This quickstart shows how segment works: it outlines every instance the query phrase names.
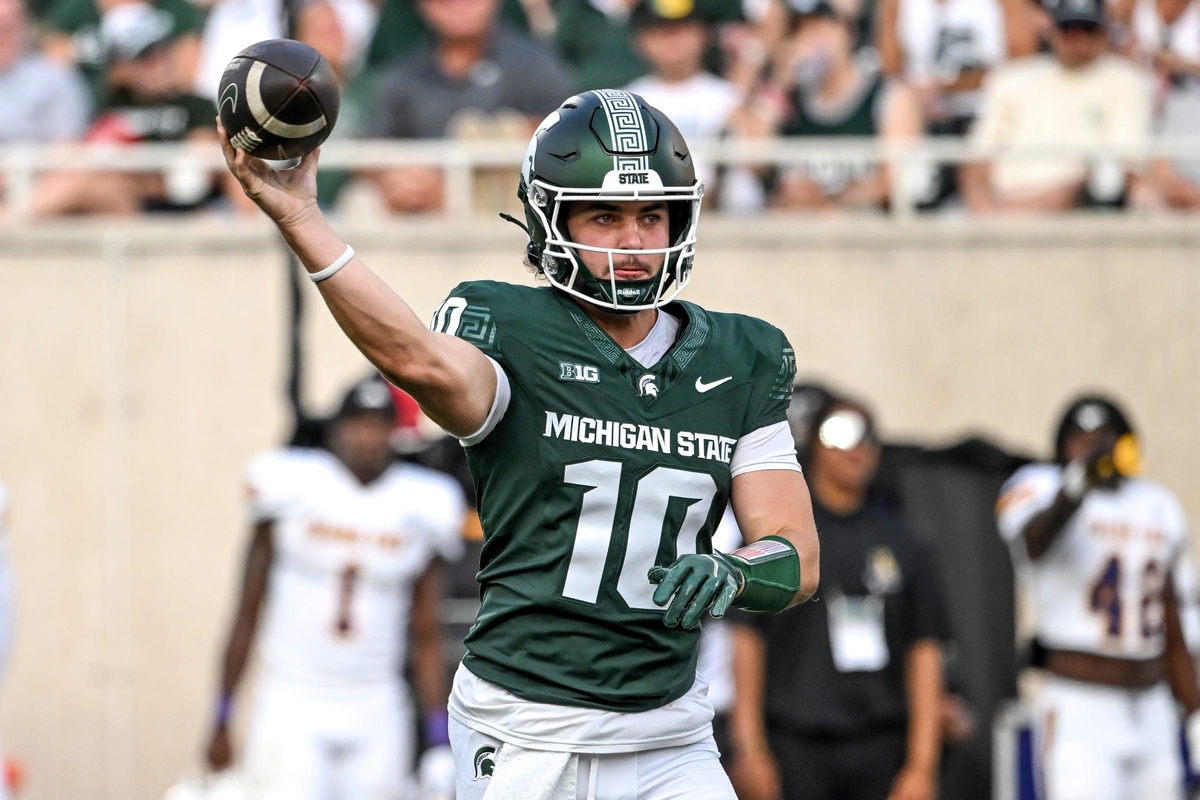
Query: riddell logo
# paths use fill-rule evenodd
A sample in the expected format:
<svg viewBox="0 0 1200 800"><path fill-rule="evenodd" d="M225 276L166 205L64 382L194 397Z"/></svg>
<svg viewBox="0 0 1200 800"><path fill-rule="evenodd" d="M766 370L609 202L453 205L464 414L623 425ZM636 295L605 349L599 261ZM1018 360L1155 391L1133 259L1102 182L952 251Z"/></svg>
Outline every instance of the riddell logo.
<svg viewBox="0 0 1200 800"><path fill-rule="evenodd" d="M624 172L619 174L619 183L623 185L628 185L632 184L645 185L649 184L649 178L647 173L643 172Z"/></svg>

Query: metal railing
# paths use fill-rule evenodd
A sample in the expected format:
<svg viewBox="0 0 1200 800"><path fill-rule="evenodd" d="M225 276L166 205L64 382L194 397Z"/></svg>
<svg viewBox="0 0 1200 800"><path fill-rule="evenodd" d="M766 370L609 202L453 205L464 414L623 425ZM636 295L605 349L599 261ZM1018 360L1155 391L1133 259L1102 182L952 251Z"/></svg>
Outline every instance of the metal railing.
<svg viewBox="0 0 1200 800"><path fill-rule="evenodd" d="M884 142L877 138L846 138L707 139L691 144L697 162L710 166L749 167L776 166L786 168L839 161L888 164L897 178L890 181L890 212L897 217L912 215L916 201L913 185L936 164L958 164L1001 157L1008 159L1065 159L1092 164L1140 163L1155 158L1200 162L1200 137L1158 140L1141 147L1109 147L1102 149L1059 146L983 149L957 137L926 138L902 144ZM219 149L214 144L189 142L168 144L19 144L6 146L0 157L9 216L20 220L26 215L38 173L50 170L113 171L224 170L224 163ZM514 141L386 140L339 141L329 142L322 148L321 163L323 170L364 171L402 165L431 165L440 167L446 175L446 214L469 213L478 170L519 167L526 143Z"/></svg>

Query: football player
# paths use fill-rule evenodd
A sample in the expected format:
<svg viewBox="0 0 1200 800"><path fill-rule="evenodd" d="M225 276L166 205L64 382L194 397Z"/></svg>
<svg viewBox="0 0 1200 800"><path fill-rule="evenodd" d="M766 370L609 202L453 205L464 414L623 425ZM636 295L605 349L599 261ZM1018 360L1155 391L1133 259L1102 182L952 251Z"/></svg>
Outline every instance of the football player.
<svg viewBox="0 0 1200 800"><path fill-rule="evenodd" d="M1004 486L997 507L999 529L1010 543L1017 568L1034 610L1036 640L1046 650L1045 663L1050 677L1036 701L1035 728L1046 800L1118 800L1122 798L1182 798L1184 774L1177 739L1179 721L1175 700L1183 707L1191 752L1200 753L1200 693L1181 627L1176 577L1186 556L1187 526L1180 504L1166 488L1136 475L1139 463L1135 433L1125 414L1110 398L1088 395L1074 400L1063 415L1056 436L1056 464L1032 464L1017 471Z"/></svg>
<svg viewBox="0 0 1200 800"><path fill-rule="evenodd" d="M810 597L818 582L818 543L808 494L785 417L795 368L794 353L780 330L752 317L711 312L675 299L691 276L701 195L688 146L667 117L627 91L597 90L569 98L538 127L524 157L518 193L525 206L528 260L547 287L473 281L459 285L437 311L431 330L337 235L315 204L315 153L290 172L273 172L223 141L226 161L249 195L272 218L309 271L342 329L386 377L415 397L429 417L463 441L477 490L482 527L481 604L449 706L459 800L558 797L734 799L712 738L712 708L696 672L698 625L706 612L720 618L732 603L749 610L773 613ZM730 502L748 545L727 555L712 551L711 536Z"/></svg>
<svg viewBox="0 0 1200 800"><path fill-rule="evenodd" d="M225 651L215 722L207 750L208 765L220 771L234 760L229 733L235 696L254 641L259 638L263 672L256 691L243 768L248 796L265 800L322 800L336 797L369 800L406 800L414 795L413 705L403 677L411 628L413 679L430 728L427 737L447 745L444 666L437 618L438 558L455 559L460 553L465 504L459 484L437 472L393 461L390 439L396 413L391 393L383 380L374 377L350 389L331 424L328 450L291 448L263 453L250 463L247 473L252 531L239 604Z"/></svg>

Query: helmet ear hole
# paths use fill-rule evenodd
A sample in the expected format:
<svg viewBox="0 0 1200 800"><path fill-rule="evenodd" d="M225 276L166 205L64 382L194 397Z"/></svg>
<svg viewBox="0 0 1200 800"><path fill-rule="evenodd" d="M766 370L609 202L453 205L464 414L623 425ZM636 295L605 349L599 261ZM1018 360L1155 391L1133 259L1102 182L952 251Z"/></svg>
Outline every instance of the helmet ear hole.
<svg viewBox="0 0 1200 800"><path fill-rule="evenodd" d="M526 261L527 265L534 268L538 268L541 266L542 252L542 246L531 240L527 242L526 251Z"/></svg>
<svg viewBox="0 0 1200 800"><path fill-rule="evenodd" d="M688 229L692 214L690 201L671 201L667 203L668 209L669 237L672 244L677 243Z"/></svg>

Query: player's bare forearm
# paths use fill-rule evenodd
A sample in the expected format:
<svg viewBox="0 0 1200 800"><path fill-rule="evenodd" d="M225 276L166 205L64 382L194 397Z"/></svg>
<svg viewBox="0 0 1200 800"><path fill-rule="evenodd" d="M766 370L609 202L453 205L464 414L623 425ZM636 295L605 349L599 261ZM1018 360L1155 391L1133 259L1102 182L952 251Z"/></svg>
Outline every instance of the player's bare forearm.
<svg viewBox="0 0 1200 800"><path fill-rule="evenodd" d="M455 435L469 435L480 428L494 399L496 377L491 365L477 348L454 337L429 331L415 311L385 282L356 256L340 271L317 285L335 320L357 348L393 383L410 393L433 421ZM346 246L317 210L280 226L286 240L310 272L321 270L344 252Z"/></svg>
<svg viewBox="0 0 1200 800"><path fill-rule="evenodd" d="M261 610L268 586L270 569L273 559L273 521L264 521L255 526L245 561L241 593L234 621L224 653L220 687L223 697L232 697L239 685L254 642Z"/></svg>
<svg viewBox="0 0 1200 800"><path fill-rule="evenodd" d="M1032 560L1037 560L1051 547L1079 506L1078 502L1072 501L1060 492L1051 505L1031 518L1022 531L1022 536L1028 556Z"/></svg>
<svg viewBox="0 0 1200 800"><path fill-rule="evenodd" d="M1185 639L1180 618L1178 600L1175 590L1173 577L1169 575L1164 594L1164 605L1163 609L1165 633L1164 665L1167 678L1173 693L1187 715L1200 709L1200 687L1197 683L1196 669Z"/></svg>
<svg viewBox="0 0 1200 800"><path fill-rule="evenodd" d="M730 718L732 759L730 766L730 775L739 796L748 800L779 800L781 795L778 768L769 745L765 720L766 643L762 635L750 628L739 625L733 625L733 684L736 690Z"/></svg>
<svg viewBox="0 0 1200 800"><path fill-rule="evenodd" d="M441 596L440 581L440 567L436 564L430 566L416 584L413 595L410 625L413 682L417 691L422 710L426 712L445 709L447 694L444 668L442 639L437 612L438 603Z"/></svg>
<svg viewBox="0 0 1200 800"><path fill-rule="evenodd" d="M449 336L431 333L408 304L356 256L334 274L319 283L321 293L339 325L355 345L390 380L413 395L428 416L452 434L465 435L476 432L486 418L495 394L495 373L484 355L471 345ZM346 244L334 230L316 203L316 178L319 148L304 156L293 170L270 170L263 161L233 147L223 127L218 122L218 135L227 165L245 193L276 224L285 239L310 274L326 269L347 252Z"/></svg>
<svg viewBox="0 0 1200 800"><path fill-rule="evenodd" d="M769 751L764 714L766 644L762 635L757 631L742 625L733 625L732 630L733 647L732 674L736 690L734 702L730 714L730 725L735 753Z"/></svg>
<svg viewBox="0 0 1200 800"><path fill-rule="evenodd" d="M941 741L940 713L943 693L942 676L942 659L939 644L933 640L918 640L910 649L906 657L906 684L909 712L906 767L935 774L940 759Z"/></svg>
<svg viewBox="0 0 1200 800"><path fill-rule="evenodd" d="M813 516L810 494L804 476L798 471L774 469L744 473L734 478L731 495L732 507L744 537L749 544L771 534L787 539L796 549L800 562L800 588L790 605L795 605L809 599L816 591L819 584L819 540Z"/></svg>

